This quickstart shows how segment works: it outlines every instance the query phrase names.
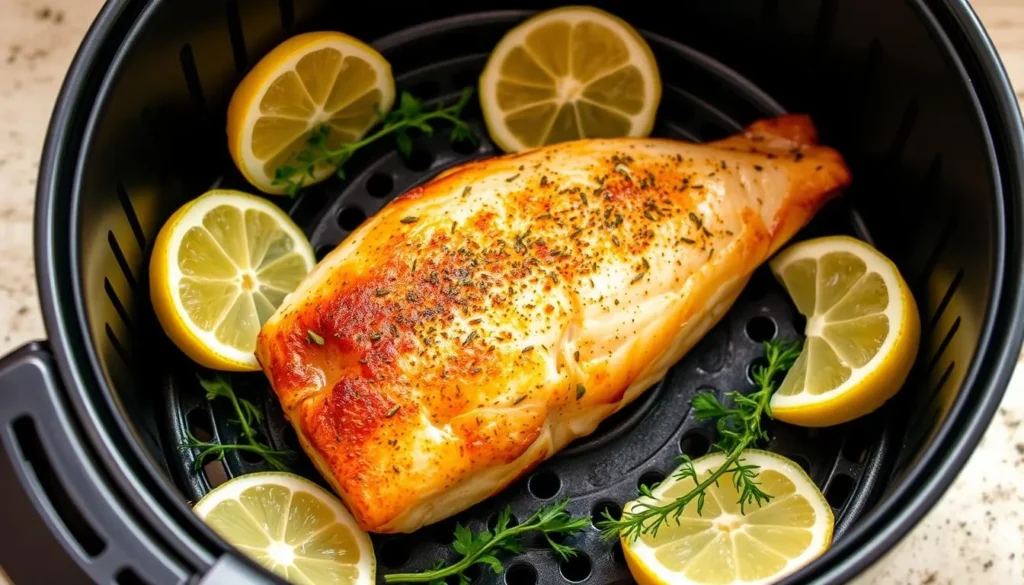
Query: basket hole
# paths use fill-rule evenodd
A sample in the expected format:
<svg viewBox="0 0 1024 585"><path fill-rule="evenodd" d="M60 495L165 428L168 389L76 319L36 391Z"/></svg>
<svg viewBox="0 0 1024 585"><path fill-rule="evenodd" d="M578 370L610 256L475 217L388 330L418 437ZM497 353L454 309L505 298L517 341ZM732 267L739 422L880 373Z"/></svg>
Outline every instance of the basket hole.
<svg viewBox="0 0 1024 585"><path fill-rule="evenodd" d="M404 539L398 538L394 538L385 541L381 547L379 558L382 564L391 568L398 568L404 565L411 557L411 552L410 547Z"/></svg>
<svg viewBox="0 0 1024 585"><path fill-rule="evenodd" d="M553 473L548 471L545 471L534 474L529 480L528 485L529 492L535 497L544 500L553 498L559 492L561 485L559 477Z"/></svg>
<svg viewBox="0 0 1024 585"><path fill-rule="evenodd" d="M707 454L710 448L710 442L705 436L699 433L693 432L684 435L680 441L680 449L683 454L691 458L697 458Z"/></svg>
<svg viewBox="0 0 1024 585"><path fill-rule="evenodd" d="M749 338L754 341L760 343L766 342L774 339L777 333L777 328L775 323L771 318L763 316L757 316L748 321L746 328L746 332Z"/></svg>
<svg viewBox="0 0 1024 585"><path fill-rule="evenodd" d="M592 564L589 557L584 552L578 552L575 556L567 560L561 561L559 569L562 576L568 581L578 583L586 580L591 575L592 569Z"/></svg>
<svg viewBox="0 0 1024 585"><path fill-rule="evenodd" d="M641 475L638 481L638 489L646 486L651 489L654 489L654 487L665 479L665 474L655 470L650 470Z"/></svg>
<svg viewBox="0 0 1024 585"><path fill-rule="evenodd" d="M189 412L187 416L188 428L195 438L200 441L209 441L213 438L212 429L212 423L209 414L205 409L199 408Z"/></svg>
<svg viewBox="0 0 1024 585"><path fill-rule="evenodd" d="M754 374L756 370L767 367L768 363L767 359L764 357L757 357L748 365L747 374L748 381L752 384L756 385Z"/></svg>
<svg viewBox="0 0 1024 585"><path fill-rule="evenodd" d="M859 428L855 428L848 433L842 450L842 454L844 458L853 463L862 464L867 460L869 452L869 446L871 439L870 435Z"/></svg>
<svg viewBox="0 0 1024 585"><path fill-rule="evenodd" d="M338 218L338 223L341 228L348 231L352 231L359 227L366 218L365 212L361 209L357 207L347 207L340 212Z"/></svg>
<svg viewBox="0 0 1024 585"><path fill-rule="evenodd" d="M624 552L620 542L616 542L612 548L611 557L614 564L618 566L622 567L626 566L626 562L624 556Z"/></svg>
<svg viewBox="0 0 1024 585"><path fill-rule="evenodd" d="M422 101L432 100L440 95L440 84L434 80L425 80L418 83L410 89L410 93L418 99Z"/></svg>
<svg viewBox="0 0 1024 585"><path fill-rule="evenodd" d="M722 139L730 135L730 133L719 125L712 122L702 122L698 129L698 136L703 141L713 141Z"/></svg>
<svg viewBox="0 0 1024 585"><path fill-rule="evenodd" d="M832 479L825 494L826 498L830 505L837 509L842 509L846 503L853 490L854 485L854 481L852 477L841 474L836 474Z"/></svg>
<svg viewBox="0 0 1024 585"><path fill-rule="evenodd" d="M493 533L497 525L498 514L494 514L489 517L487 524L488 530ZM511 515L508 522L507 527L509 528L513 527L518 526L518 520L515 515Z"/></svg>
<svg viewBox="0 0 1024 585"><path fill-rule="evenodd" d="M592 510L592 524L596 527L600 522L607 521L609 515L614 520L620 519L622 511L620 506L617 503L609 501L598 502Z"/></svg>
<svg viewBox="0 0 1024 585"><path fill-rule="evenodd" d="M420 172L428 170L434 162L435 158L431 152L419 149L416 149L411 152L409 156L405 161L405 166L410 170Z"/></svg>
<svg viewBox="0 0 1024 585"><path fill-rule="evenodd" d="M536 569L531 565L523 563L517 563L508 568L505 574L505 585L535 585L538 581L538 575Z"/></svg>
<svg viewBox="0 0 1024 585"><path fill-rule="evenodd" d="M315 252L316 258L318 262L324 259L330 252L334 250L336 246L331 244L325 244L316 248Z"/></svg>
<svg viewBox="0 0 1024 585"><path fill-rule="evenodd" d="M811 474L811 466L809 460L805 457L801 455L790 455L789 458L798 465L809 475Z"/></svg>
<svg viewBox="0 0 1024 585"><path fill-rule="evenodd" d="M394 180L390 175L382 173L375 173L369 177L366 183L366 188L369 194L374 197L382 198L390 195L394 187Z"/></svg>

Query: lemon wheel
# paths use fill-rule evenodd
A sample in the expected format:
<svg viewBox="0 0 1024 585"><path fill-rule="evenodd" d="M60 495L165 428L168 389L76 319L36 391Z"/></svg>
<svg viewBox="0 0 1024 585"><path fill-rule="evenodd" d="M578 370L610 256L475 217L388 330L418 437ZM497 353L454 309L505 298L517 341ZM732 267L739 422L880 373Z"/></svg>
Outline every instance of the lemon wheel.
<svg viewBox="0 0 1024 585"><path fill-rule="evenodd" d="M284 472L264 472L244 475L222 484L202 498L194 507L194 512L216 533L247 556L296 585L372 585L375 581L375 559L368 534L359 529L353 517L336 497L304 478Z"/></svg>
<svg viewBox="0 0 1024 585"><path fill-rule="evenodd" d="M906 379L916 358L920 333L920 321L916 303L905 281L894 264L869 244L847 236L831 236L798 243L786 248L770 262L771 271L787 290L799 310L807 319L804 348L771 401L773 416L782 421L805 426L830 426L849 421L874 411L897 392Z"/></svg>
<svg viewBox="0 0 1024 585"><path fill-rule="evenodd" d="M748 504L742 511L738 503L739 496L730 474L726 474L708 488L704 506L699 514L695 502L689 503L677 521L669 518L654 535L651 530L633 540L622 538L624 555L631 573L640 585L760 585L774 582L808 563L825 551L831 543L834 517L830 507L814 483L796 463L770 452L748 449L743 452L742 463L759 467L758 481L762 490L773 497L764 505ZM663 505L691 491L696 485L692 478L679 479L674 475L652 490L653 502L643 497L623 506L627 512L640 502ZM726 454L716 453L692 461L694 469L703 481L725 462Z"/></svg>
<svg viewBox="0 0 1024 585"><path fill-rule="evenodd" d="M259 329L316 264L313 250L299 227L277 206L263 198L232 190L213 190L184 205L169 218L157 236L150 262L150 295L158 319L170 339L195 362L210 368L229 371L251 371L260 369L254 354Z"/></svg>
<svg viewBox="0 0 1024 585"><path fill-rule="evenodd" d="M529 19L507 33L492 52L480 80L480 99L488 130L493 140L506 152L515 152L548 144L582 138L645 136L651 132L661 95L660 75L652 51L638 32L618 17L592 7L565 7L544 12Z"/></svg>
<svg viewBox="0 0 1024 585"><path fill-rule="evenodd" d="M340 32L315 32L297 35L280 44L258 62L237 87L229 104L227 130L229 151L236 165L248 181L267 194L287 193L291 185L308 185L329 177L336 170L331 164L320 162L306 172L300 171L307 165L302 154L314 132L324 131L324 146L331 149L359 140L378 120L377 112L389 112L395 100L395 88L389 63L373 47Z"/></svg>

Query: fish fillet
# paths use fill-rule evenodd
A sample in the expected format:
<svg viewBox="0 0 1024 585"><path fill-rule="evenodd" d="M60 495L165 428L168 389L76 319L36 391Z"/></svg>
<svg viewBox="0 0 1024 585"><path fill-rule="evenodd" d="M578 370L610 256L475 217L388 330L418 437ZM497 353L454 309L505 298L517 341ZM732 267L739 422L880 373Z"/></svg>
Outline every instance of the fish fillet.
<svg viewBox="0 0 1024 585"><path fill-rule="evenodd" d="M498 492L637 397L666 373L727 311L755 269L810 220L823 203L852 180L839 153L816 144L815 129L807 116L790 115L759 121L740 134L708 145L660 139L595 139L570 142L461 165L398 197L356 230L316 267L260 330L257 356L305 451L366 531L382 533L409 532L450 516Z"/></svg>

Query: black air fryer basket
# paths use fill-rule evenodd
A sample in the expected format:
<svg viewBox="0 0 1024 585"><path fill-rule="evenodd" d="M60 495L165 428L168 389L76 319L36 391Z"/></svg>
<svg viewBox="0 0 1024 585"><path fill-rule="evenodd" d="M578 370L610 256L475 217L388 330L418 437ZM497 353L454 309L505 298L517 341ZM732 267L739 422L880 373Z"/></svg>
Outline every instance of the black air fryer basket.
<svg viewBox="0 0 1024 585"><path fill-rule="evenodd" d="M95 21L71 67L53 116L39 177L36 243L39 289L50 341L23 346L0 362L0 500L3 505L0 562L16 583L225 584L274 582L274 577L229 548L193 515L189 506L222 479L261 469L261 463L233 454L194 473L192 454L178 448L186 431L227 442L237 437L228 412L205 401L196 381L196 367L166 340L149 306L147 256L162 222L179 206L214 185L252 191L230 163L224 137L226 103L237 82L262 55L290 35L311 30L340 30L372 43L392 63L399 88L431 100L451 99L476 79L500 35L543 5L489 11L472 2L352 3L327 0L110 0ZM655 135L698 141L724 137L756 119L788 111L810 113L826 143L846 156L855 182L798 236L846 233L871 241L898 264L922 309L922 343L915 369L899 395L878 412L848 425L814 431L775 423L770 448L804 465L836 513L836 541L830 550L787 582L840 583L859 574L889 551L937 501L971 453L1001 398L1021 344L1024 172L1024 136L1014 95L988 38L965 1L951 0L696 0L601 4L641 30L657 56L665 87ZM638 484L662 479L682 452L696 457L708 451L713 429L692 419L687 402L698 389L750 389L748 371L766 338L798 338L803 330L785 293L762 268L724 319L654 389L505 491L450 520L406 536L374 536L379 574L424 568L447 555L454 521L481 528L507 503L519 519L550 499L569 497L571 513L595 516L636 496ZM346 166L347 180L333 179L281 203L304 229L321 256L392 198L450 165L495 154L476 109L470 115L484 139L478 147L453 146L446 135L417 137L412 157L402 158L388 145L361 153ZM620 550L590 529L570 539L583 554L566 564L538 546L507 562L504 575L478 574L479 585L631 584ZM296 444L261 374L253 374L240 389L266 408L270 442L281 448ZM297 470L319 479L305 460Z"/></svg>

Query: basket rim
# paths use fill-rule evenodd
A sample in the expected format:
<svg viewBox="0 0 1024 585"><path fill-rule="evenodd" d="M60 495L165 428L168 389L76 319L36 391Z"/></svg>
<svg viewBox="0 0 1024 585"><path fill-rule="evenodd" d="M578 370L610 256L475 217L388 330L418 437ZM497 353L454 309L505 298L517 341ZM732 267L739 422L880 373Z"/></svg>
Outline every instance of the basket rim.
<svg viewBox="0 0 1024 585"><path fill-rule="evenodd" d="M964 377L963 388L932 442L907 471L904 482L860 520L845 537L814 562L791 576L786 582L836 583L855 578L888 553L934 506L970 457L993 417L1004 394L1024 339L1024 328L1014 326L1024 320L1024 125L1013 89L994 46L967 0L915 0L911 2L945 47L971 97L977 118L982 124L998 199L993 284L975 358ZM70 202L76 197L87 136L121 61L159 2L148 0L108 0L85 36L60 90L47 133L38 175L34 230L35 266L43 318L65 390L86 439L135 512L185 564L201 573L229 548L193 515L161 470L124 429L112 429L107 402L97 397L112 395L94 348L88 340L84 301L77 275L78 253Z"/></svg>

